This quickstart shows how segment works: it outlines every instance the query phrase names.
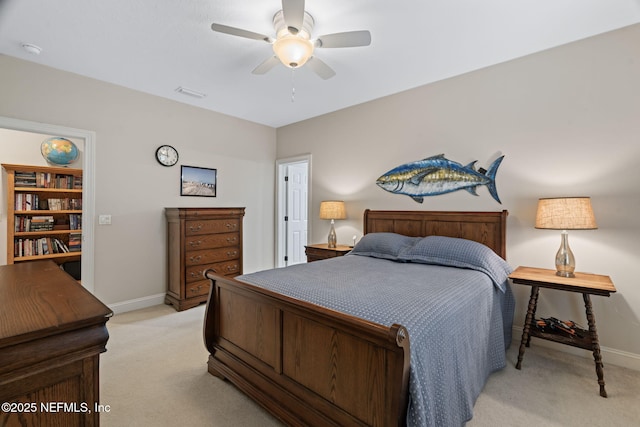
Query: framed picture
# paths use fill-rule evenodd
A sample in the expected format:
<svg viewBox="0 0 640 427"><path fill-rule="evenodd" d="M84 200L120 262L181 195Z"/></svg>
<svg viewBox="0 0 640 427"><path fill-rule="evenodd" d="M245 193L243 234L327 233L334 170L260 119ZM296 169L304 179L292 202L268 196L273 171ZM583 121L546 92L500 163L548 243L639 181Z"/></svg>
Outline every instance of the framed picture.
<svg viewBox="0 0 640 427"><path fill-rule="evenodd" d="M214 169L181 165L181 196L193 196L216 197L217 175L217 169Z"/></svg>

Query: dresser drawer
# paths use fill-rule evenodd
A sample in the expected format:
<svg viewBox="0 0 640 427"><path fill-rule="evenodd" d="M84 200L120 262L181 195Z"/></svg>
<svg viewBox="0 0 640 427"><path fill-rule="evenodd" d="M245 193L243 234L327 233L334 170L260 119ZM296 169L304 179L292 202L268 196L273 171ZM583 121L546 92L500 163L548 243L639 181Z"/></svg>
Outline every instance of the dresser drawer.
<svg viewBox="0 0 640 427"><path fill-rule="evenodd" d="M240 219L230 218L228 219L206 220L190 220L185 222L185 235L190 236L207 234L233 232L240 230Z"/></svg>
<svg viewBox="0 0 640 427"><path fill-rule="evenodd" d="M240 271L240 264L239 260L232 260L230 261L213 263L211 264L198 265L189 267L186 270L186 275L185 279L188 284L196 281L203 280L205 271L211 268L215 270L217 274L228 275L238 274Z"/></svg>
<svg viewBox="0 0 640 427"><path fill-rule="evenodd" d="M198 235L187 237L185 240L185 247L187 251L225 247L232 246L238 246L241 242L239 232L233 233L214 234L204 235Z"/></svg>
<svg viewBox="0 0 640 427"><path fill-rule="evenodd" d="M211 266L217 274L233 276L241 274L240 260L232 260L230 261L222 262L214 264Z"/></svg>
<svg viewBox="0 0 640 427"><path fill-rule="evenodd" d="M185 261L185 265L188 266L205 264L209 264L215 262L230 260L239 258L240 250L237 246L235 247L229 247L214 249L191 251L186 252Z"/></svg>
<svg viewBox="0 0 640 427"><path fill-rule="evenodd" d="M189 283L185 288L185 298L187 298L204 295L208 295L211 284L210 280L202 280L197 282Z"/></svg>

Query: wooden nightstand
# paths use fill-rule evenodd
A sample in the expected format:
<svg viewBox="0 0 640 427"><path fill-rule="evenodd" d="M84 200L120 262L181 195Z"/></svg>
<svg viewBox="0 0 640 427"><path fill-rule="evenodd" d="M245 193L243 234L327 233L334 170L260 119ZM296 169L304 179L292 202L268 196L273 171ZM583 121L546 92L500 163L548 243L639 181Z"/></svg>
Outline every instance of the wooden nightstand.
<svg viewBox="0 0 640 427"><path fill-rule="evenodd" d="M600 387L600 396L606 397L602 358L597 334L595 317L593 313L590 295L609 296L617 290L608 276L583 273L575 273L575 278L569 278L557 276L554 270L543 269L528 267L518 267L509 277L514 283L531 286L531 293L522 336L516 368L520 370L525 350L529 345L531 336L565 344L593 351L597 376ZM538 296L540 287L572 292L582 293L585 306L588 325L589 330L576 329L578 336L568 336L540 331L535 324L535 314L537 306Z"/></svg>
<svg viewBox="0 0 640 427"><path fill-rule="evenodd" d="M343 245L339 245L335 248L328 248L328 243L322 244L317 244L305 246L305 251L307 258L307 262L309 262L342 256L349 252L353 249L352 247Z"/></svg>

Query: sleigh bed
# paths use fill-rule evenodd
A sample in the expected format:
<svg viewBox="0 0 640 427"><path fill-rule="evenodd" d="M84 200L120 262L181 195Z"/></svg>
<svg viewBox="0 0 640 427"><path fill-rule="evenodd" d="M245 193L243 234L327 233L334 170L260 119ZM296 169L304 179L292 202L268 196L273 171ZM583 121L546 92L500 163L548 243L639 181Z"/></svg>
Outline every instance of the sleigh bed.
<svg viewBox="0 0 640 427"><path fill-rule="evenodd" d="M460 425L471 418L473 405L490 373L505 366L505 350L510 341L513 300L506 277L511 272L505 261L507 212L364 211L364 236L351 253L341 257L241 276L234 279L222 276L210 269L205 273L212 283L204 321L204 341L209 352L208 371L231 382L287 425L312 426L349 426Z"/></svg>

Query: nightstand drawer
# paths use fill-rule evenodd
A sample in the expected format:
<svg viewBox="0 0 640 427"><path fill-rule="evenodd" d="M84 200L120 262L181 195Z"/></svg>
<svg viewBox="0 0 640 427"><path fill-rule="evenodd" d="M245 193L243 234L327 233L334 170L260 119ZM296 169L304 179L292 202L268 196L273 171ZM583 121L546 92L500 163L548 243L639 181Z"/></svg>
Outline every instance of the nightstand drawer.
<svg viewBox="0 0 640 427"><path fill-rule="evenodd" d="M305 246L305 253L307 257L307 262L311 262L330 258L342 256L350 252L352 248L348 246L339 245L335 248L329 248L327 244L317 244L315 245Z"/></svg>

